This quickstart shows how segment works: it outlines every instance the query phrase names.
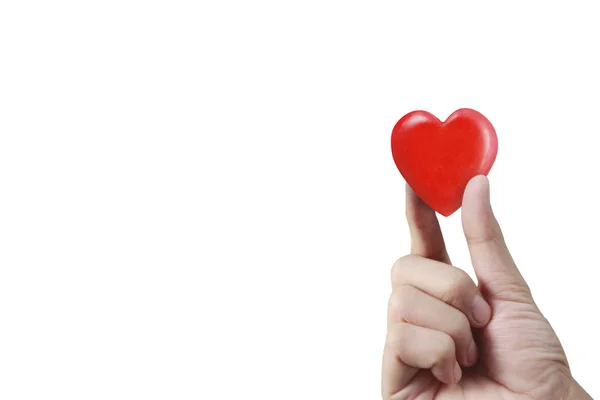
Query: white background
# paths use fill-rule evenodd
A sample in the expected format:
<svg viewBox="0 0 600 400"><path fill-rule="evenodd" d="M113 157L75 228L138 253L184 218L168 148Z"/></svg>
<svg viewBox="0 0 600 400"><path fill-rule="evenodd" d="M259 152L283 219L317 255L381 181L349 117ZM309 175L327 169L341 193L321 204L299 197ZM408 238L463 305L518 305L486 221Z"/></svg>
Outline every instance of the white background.
<svg viewBox="0 0 600 400"><path fill-rule="evenodd" d="M0 399L377 399L391 264L408 250L407 228L403 219L404 185L391 157L389 142L392 127L405 112L423 108L443 119L460 106L478 109L492 121L499 135L499 155L491 173L493 203L508 243L540 306L562 339L576 378L593 396L600 396L598 328L599 229L598 138L600 24L594 2L514 2L302 1L4 1L0 3ZM442 222L454 262L471 272L458 212Z"/></svg>

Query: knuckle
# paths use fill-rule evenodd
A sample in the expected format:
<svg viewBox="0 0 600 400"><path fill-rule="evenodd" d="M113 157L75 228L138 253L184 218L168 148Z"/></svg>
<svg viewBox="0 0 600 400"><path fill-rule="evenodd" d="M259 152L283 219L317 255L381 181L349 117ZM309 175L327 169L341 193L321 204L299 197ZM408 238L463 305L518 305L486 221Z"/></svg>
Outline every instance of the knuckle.
<svg viewBox="0 0 600 400"><path fill-rule="evenodd" d="M469 319L461 312L458 310L452 318L451 322L450 335L456 339L459 339L463 342L470 344L471 331Z"/></svg>
<svg viewBox="0 0 600 400"><path fill-rule="evenodd" d="M455 356L455 347L454 342L450 336L441 332L440 331L440 336L436 340L434 345L433 345L426 363L429 367L433 366Z"/></svg>
<svg viewBox="0 0 600 400"><path fill-rule="evenodd" d="M392 267L391 272L391 278L393 282L398 282L402 280L403 273L406 268L413 260L413 255L406 255L395 261Z"/></svg>
<svg viewBox="0 0 600 400"><path fill-rule="evenodd" d="M471 246L496 246L505 247L504 236L500 227L497 223L492 223L489 227L474 234L465 234L467 243Z"/></svg>
<svg viewBox="0 0 600 400"><path fill-rule="evenodd" d="M405 285L401 285L394 290L390 296L388 304L388 310L391 317L395 320L405 321L410 314L411 308L414 303L415 293L415 289L409 286Z"/></svg>
<svg viewBox="0 0 600 400"><path fill-rule="evenodd" d="M408 324L401 322L393 325L393 326L389 331L387 337L386 344L395 346L400 344L406 339L407 335Z"/></svg>
<svg viewBox="0 0 600 400"><path fill-rule="evenodd" d="M441 300L451 305L460 306L462 305L462 298L464 298L466 293L471 293L471 281L468 275L463 271L457 268L455 268L452 274L447 277Z"/></svg>
<svg viewBox="0 0 600 400"><path fill-rule="evenodd" d="M487 231L482 234L475 235L471 235L467 234L465 235L467 243L472 246L481 245L488 245L495 242L497 240L496 238L492 233L492 232Z"/></svg>
<svg viewBox="0 0 600 400"><path fill-rule="evenodd" d="M526 283L514 282L506 282L505 280L501 280L494 285L495 289L490 293L496 298L504 301L508 301L516 303L531 303L532 299L532 295L531 290Z"/></svg>
<svg viewBox="0 0 600 400"><path fill-rule="evenodd" d="M440 335L439 346L437 350L437 359L442 360L455 357L456 348L455 347L455 342L449 335L445 334L441 336Z"/></svg>

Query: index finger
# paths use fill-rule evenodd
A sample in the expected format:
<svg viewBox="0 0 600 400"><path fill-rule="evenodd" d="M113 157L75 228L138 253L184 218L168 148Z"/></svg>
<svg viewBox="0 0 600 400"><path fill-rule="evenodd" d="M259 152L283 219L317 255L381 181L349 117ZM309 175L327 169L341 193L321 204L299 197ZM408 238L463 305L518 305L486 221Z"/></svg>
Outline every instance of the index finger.
<svg viewBox="0 0 600 400"><path fill-rule="evenodd" d="M450 259L447 252L442 232L435 211L425 204L407 184L406 187L406 215L409 227L411 239L411 254L450 264Z"/></svg>

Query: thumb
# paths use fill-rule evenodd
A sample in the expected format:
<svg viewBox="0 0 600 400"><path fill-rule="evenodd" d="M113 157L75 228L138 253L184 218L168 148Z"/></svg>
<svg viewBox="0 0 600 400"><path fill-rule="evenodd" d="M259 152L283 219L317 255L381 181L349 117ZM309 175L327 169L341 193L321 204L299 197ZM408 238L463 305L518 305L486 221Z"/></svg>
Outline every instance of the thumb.
<svg viewBox="0 0 600 400"><path fill-rule="evenodd" d="M464 233L467 241L473 266L478 279L480 288L483 294L491 300L529 301L531 297L530 290L515 264L507 247L499 225L493 213L491 206L489 181L487 177L481 175L473 178L466 187L463 199L462 212L462 221Z"/></svg>

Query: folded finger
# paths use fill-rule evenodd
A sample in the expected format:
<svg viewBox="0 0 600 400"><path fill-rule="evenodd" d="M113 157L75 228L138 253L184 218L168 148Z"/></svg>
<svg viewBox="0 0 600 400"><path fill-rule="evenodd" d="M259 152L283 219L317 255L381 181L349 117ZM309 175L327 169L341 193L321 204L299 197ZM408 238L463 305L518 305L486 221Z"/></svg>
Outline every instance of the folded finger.
<svg viewBox="0 0 600 400"><path fill-rule="evenodd" d="M392 269L392 284L394 288L403 285L412 286L456 308L468 317L473 327L481 327L487 324L491 317L491 308L482 296L476 284L467 273L460 269L443 263L416 256L408 256L397 260Z"/></svg>
<svg viewBox="0 0 600 400"><path fill-rule="evenodd" d="M397 392L406 386L420 369L429 369L436 378L447 385L459 382L462 372L456 360L454 342L450 336L442 332L405 323L399 323L389 327L383 362L383 392L390 395Z"/></svg>
<svg viewBox="0 0 600 400"><path fill-rule="evenodd" d="M477 360L477 347L474 341L469 320L461 311L411 286L404 285L395 289L390 298L388 310L388 327L400 322L405 322L410 324L443 332L449 335L455 343L457 359L462 366L473 366Z"/></svg>

